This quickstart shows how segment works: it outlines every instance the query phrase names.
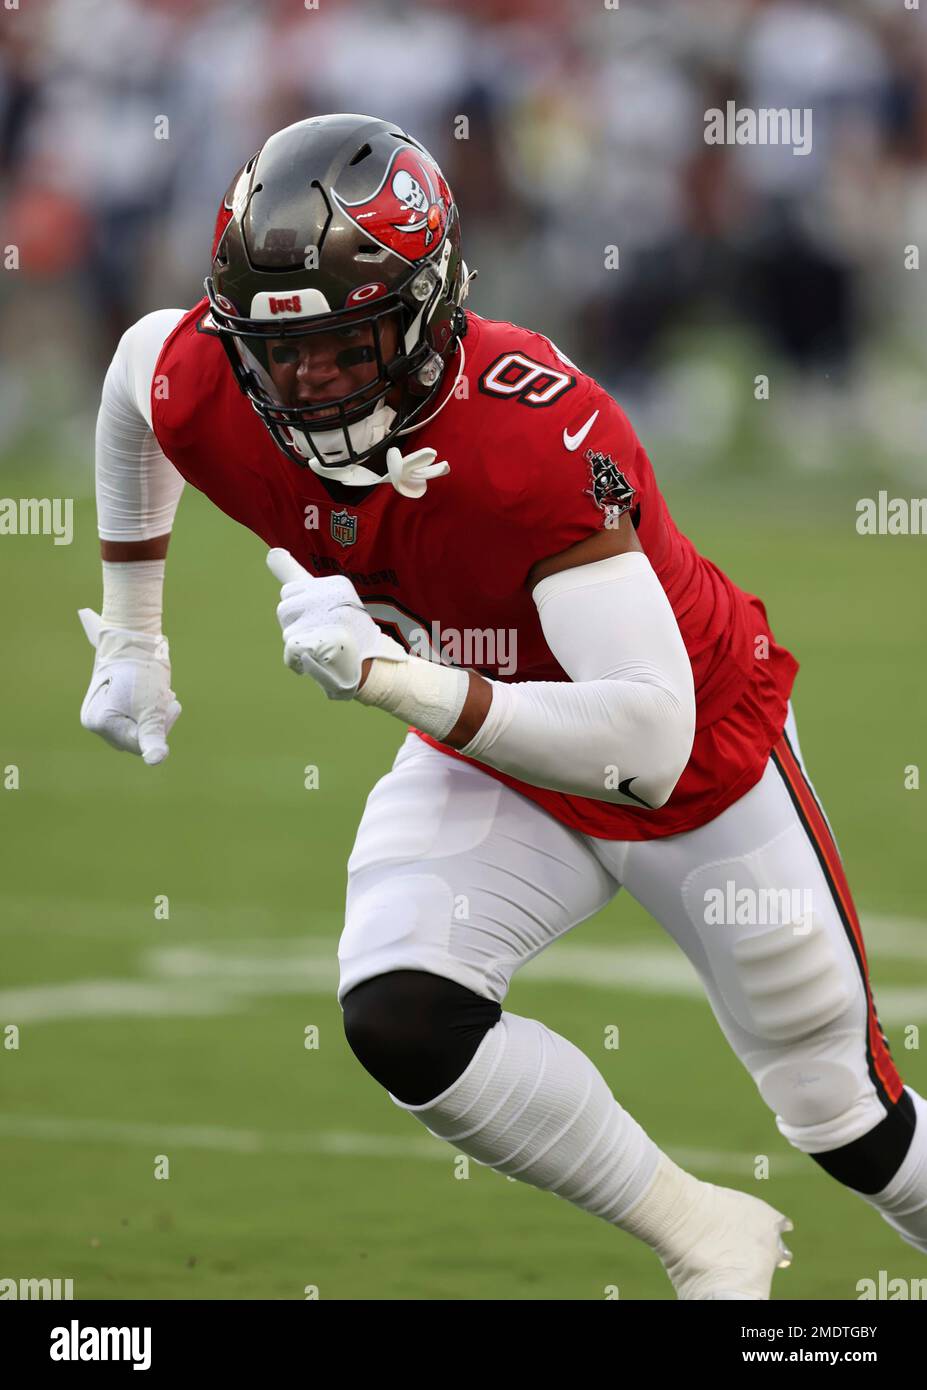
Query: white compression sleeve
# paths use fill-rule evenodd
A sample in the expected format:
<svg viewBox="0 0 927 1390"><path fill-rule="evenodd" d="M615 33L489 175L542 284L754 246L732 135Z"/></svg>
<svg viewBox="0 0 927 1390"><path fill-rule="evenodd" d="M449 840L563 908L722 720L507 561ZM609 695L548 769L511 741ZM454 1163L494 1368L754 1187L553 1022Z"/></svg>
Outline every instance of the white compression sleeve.
<svg viewBox="0 0 927 1390"><path fill-rule="evenodd" d="M157 360L164 341L183 316L184 310L160 310L141 319L122 336L105 379L97 422L95 464L99 538L112 541L143 541L170 532L183 486L182 477L161 451L151 429L151 386Z"/></svg>
<svg viewBox="0 0 927 1390"><path fill-rule="evenodd" d="M567 682L493 682L492 704L482 727L461 752L531 784L617 804L662 806L668 799L690 756L695 726L695 700L691 665L669 601L646 556L636 550L551 575L532 591L548 646L571 680Z"/></svg>

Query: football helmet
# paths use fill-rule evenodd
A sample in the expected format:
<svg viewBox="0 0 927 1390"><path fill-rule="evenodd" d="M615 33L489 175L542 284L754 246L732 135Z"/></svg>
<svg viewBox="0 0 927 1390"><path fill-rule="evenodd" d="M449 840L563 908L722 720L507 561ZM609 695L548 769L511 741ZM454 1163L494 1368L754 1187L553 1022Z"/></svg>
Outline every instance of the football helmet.
<svg viewBox="0 0 927 1390"><path fill-rule="evenodd" d="M462 305L470 277L461 255L458 210L440 168L421 144L390 122L357 113L308 118L274 134L235 176L217 219L211 274L205 281L211 323L221 338L237 381L282 451L297 464L349 485L367 485L381 478L361 463L401 433L409 433L439 389L447 366L467 328ZM307 397L295 388L296 366L320 333L336 352L338 372L361 363L376 364L376 374L338 399Z"/></svg>

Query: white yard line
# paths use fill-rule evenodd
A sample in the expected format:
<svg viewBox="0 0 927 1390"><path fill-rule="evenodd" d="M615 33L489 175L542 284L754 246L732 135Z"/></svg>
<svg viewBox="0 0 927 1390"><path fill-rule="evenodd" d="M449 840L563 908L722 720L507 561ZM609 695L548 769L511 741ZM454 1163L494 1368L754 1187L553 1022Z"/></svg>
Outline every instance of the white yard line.
<svg viewBox="0 0 927 1390"><path fill-rule="evenodd" d="M334 996L337 984L335 944L331 938L255 938L149 948L139 956L140 976L125 980L89 979L21 987L0 992L0 1024L14 1022L20 1025L80 1018L211 1016L246 1010L257 996ZM163 1152L174 1146L240 1154L419 1159L447 1163L454 1161L452 1147L425 1137L398 1138L354 1132L289 1133L208 1126L137 1124L82 1118L0 1115L0 1135L8 1139L141 1146ZM575 984L586 988L659 997L702 999L701 985L684 955L671 945L586 946L560 942L525 967L522 977L536 984ZM914 919L880 918L866 921L872 957L922 963L927 924ZM755 1154L688 1148L669 1150L674 1160L694 1171L732 1175L744 1182L752 1180ZM904 1024L927 1018L927 988L883 985L876 993L882 1022ZM771 1157L772 1175L816 1172L813 1163L795 1152Z"/></svg>
<svg viewBox="0 0 927 1390"><path fill-rule="evenodd" d="M139 954L139 974L130 979L87 979L22 986L0 991L0 1023L31 1024L81 1018L208 1016L237 1013L247 1009L254 998L269 996L335 997L338 976L335 938L255 936L149 948ZM578 985L584 988L665 998L704 999L700 982L685 956L673 944L588 946L572 942L557 942L523 968L516 979L539 985ZM868 918L865 927L871 962L905 960L923 967L927 924L912 918ZM876 984L876 1003L883 1026L927 1022L927 983L923 986Z"/></svg>
<svg viewBox="0 0 927 1390"><path fill-rule="evenodd" d="M356 1132L326 1131L319 1133L280 1132L206 1126L187 1126L129 1123L98 1119L16 1115L0 1115L0 1134L4 1139L133 1146L166 1153L171 1149L197 1149L245 1155L353 1157L383 1159L422 1159L452 1165L457 1154L452 1146L436 1139L412 1137L407 1139ZM670 1157L690 1170L732 1174L744 1181L751 1180L757 1155L705 1149L669 1148ZM771 1177L815 1171L812 1161L797 1154L783 1154L770 1157Z"/></svg>

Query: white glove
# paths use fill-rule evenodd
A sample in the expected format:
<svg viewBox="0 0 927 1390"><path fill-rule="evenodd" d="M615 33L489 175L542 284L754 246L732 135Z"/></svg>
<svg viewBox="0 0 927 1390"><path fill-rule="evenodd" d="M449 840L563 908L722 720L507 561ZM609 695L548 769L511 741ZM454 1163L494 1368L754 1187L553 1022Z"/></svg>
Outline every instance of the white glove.
<svg viewBox="0 0 927 1390"><path fill-rule="evenodd" d="M286 549L276 548L269 551L267 559L268 568L282 585L281 600L276 610L284 638L284 664L299 675L312 675L330 699L348 700L354 697L360 684L364 659L378 657L395 661L409 660L406 650L382 632L364 607L351 581L342 575L319 578L310 575Z"/></svg>
<svg viewBox="0 0 927 1390"><path fill-rule="evenodd" d="M171 676L168 641L163 636L104 626L100 615L90 609L81 609L78 614L88 639L96 652L92 678L81 708L80 719L83 727L99 735L115 748L141 756L147 765L159 764L168 756L167 736L182 711L170 684Z"/></svg>

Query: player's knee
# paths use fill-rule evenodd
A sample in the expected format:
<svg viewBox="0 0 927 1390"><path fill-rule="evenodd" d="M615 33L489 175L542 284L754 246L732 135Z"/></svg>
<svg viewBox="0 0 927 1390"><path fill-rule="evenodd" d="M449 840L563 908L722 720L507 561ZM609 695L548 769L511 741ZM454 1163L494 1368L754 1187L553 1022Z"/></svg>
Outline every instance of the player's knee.
<svg viewBox="0 0 927 1390"><path fill-rule="evenodd" d="M880 1129L890 1102L876 1090L867 1063L868 998L857 969L836 950L833 937L814 914L794 926L788 923L742 938L734 948L740 991L739 1020L760 1044L744 1056L764 1101L774 1111L780 1131L795 1148L822 1162L822 1155L853 1148L849 1166L837 1160L834 1169L864 1181L876 1180L894 1151L891 1139L897 1120Z"/></svg>
<svg viewBox="0 0 927 1390"><path fill-rule="evenodd" d="M423 1104L442 1093L464 1072L486 1033L501 1018L501 1004L482 997L454 981L422 971L399 970L372 977L351 989L342 1000L344 1031L350 1047L365 1069L382 1085L405 1104Z"/></svg>
<svg viewBox="0 0 927 1390"><path fill-rule="evenodd" d="M776 1114L777 1127L793 1147L807 1155L839 1182L868 1195L880 1191L888 1184L906 1154L914 1132L916 1115L910 1096L902 1089L892 1101L884 1084L876 1086L868 1068L864 1025L855 1007L832 1024L782 1050L754 1070L754 1077L765 1101ZM893 1067L894 1080L901 1084Z"/></svg>
<svg viewBox="0 0 927 1390"><path fill-rule="evenodd" d="M872 1195L883 1191L897 1172L906 1156L913 1139L917 1121L914 1104L907 1090L903 1090L899 1098L887 1112L880 1106L877 1120L869 1130L852 1141L821 1151L812 1151L807 1154L835 1180L863 1194ZM802 1148L800 1132L792 1141L796 1147ZM838 1116L833 1132L839 1134L842 1119ZM819 1131L817 1142L823 1137Z"/></svg>
<svg viewBox="0 0 927 1390"><path fill-rule="evenodd" d="M763 1099L775 1113L780 1130L794 1146L811 1151L820 1145L828 1147L844 1142L844 1136L865 1127L868 1119L873 1123L882 1110L866 1074L865 1061L851 1056L851 1039L842 1039L828 1047L826 1034L821 1038L804 1040L755 1071L754 1076Z"/></svg>

